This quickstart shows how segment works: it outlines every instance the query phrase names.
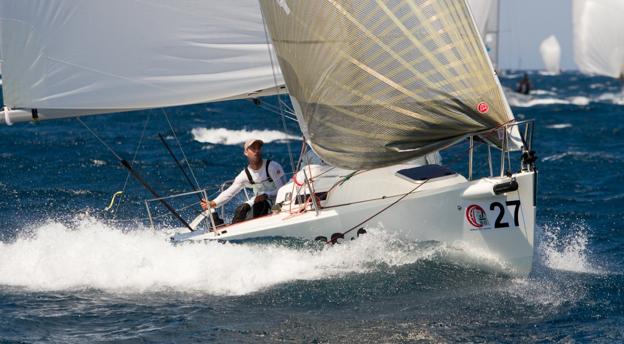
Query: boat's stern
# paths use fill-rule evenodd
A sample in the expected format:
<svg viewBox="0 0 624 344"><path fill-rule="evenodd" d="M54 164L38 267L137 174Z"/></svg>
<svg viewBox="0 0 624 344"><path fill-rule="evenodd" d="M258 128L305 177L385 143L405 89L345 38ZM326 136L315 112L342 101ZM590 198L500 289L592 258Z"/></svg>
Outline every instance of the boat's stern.
<svg viewBox="0 0 624 344"><path fill-rule="evenodd" d="M533 260L534 232L536 208L536 172L530 171L515 173L509 177L484 178L474 182L463 192L461 203L458 207L463 218L464 241L487 250L491 254L502 258L502 263L518 274L526 274L530 272Z"/></svg>

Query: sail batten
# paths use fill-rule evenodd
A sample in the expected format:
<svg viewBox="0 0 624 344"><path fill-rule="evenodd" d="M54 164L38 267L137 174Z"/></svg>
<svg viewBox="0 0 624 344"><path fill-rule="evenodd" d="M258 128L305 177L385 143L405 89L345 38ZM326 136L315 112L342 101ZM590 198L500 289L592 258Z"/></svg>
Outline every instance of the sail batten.
<svg viewBox="0 0 624 344"><path fill-rule="evenodd" d="M499 86L466 2L454 0L426 1L337 0L307 1L285 0L260 0L261 7L289 93L297 111L300 127L313 148L325 160L336 166L354 169L379 167L411 159L445 147L469 135L497 128L513 119Z"/></svg>

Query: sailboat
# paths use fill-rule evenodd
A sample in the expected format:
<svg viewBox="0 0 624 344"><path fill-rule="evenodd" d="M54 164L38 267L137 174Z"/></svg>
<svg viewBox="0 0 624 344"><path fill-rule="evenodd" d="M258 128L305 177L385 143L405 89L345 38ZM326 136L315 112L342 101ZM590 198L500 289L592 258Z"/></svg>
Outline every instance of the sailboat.
<svg viewBox="0 0 624 344"><path fill-rule="evenodd" d="M561 48L559 43L557 39L553 34L540 43L540 53L546 69L546 72L552 75L556 75L560 73L561 52Z"/></svg>
<svg viewBox="0 0 624 344"><path fill-rule="evenodd" d="M149 3L115 0L104 2L55 1L54 5L39 1L1 1L5 86L4 124L260 96L287 92L307 145L322 161L311 161L305 153L291 181L278 190L276 204L281 205L273 214L232 225L216 226L212 212L203 212L170 235L173 243L213 240L240 240L263 237L293 237L335 243L354 239L379 226L406 239L461 243L498 259L510 271L524 276L530 271L533 257L537 178L531 121L515 121L466 1L444 0L434 2L351 0L302 1L290 0L237 0L227 1L158 0ZM468 140L468 169L466 176L439 163L436 152ZM474 147L478 141L488 146L489 177L473 179ZM521 157L512 167L511 155ZM492 168L497 162L501 173Z"/></svg>
<svg viewBox="0 0 624 344"><path fill-rule="evenodd" d="M624 11L624 2L617 0L573 0L573 20L575 61L582 73L608 76L614 78L621 78L624 74L624 23L621 19L621 15Z"/></svg>

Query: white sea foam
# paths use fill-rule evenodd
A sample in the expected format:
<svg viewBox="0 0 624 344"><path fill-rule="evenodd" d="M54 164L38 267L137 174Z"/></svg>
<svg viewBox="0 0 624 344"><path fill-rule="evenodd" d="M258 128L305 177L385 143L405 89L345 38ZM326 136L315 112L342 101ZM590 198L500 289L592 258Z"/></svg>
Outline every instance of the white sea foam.
<svg viewBox="0 0 624 344"><path fill-rule="evenodd" d="M574 158L578 160L585 160L585 161L594 159L603 160L607 159L612 160L619 160L620 158L614 155L604 152L596 151L592 152L572 151L567 152L559 153L552 155L546 157L541 160L544 161L557 161L565 158L570 157Z"/></svg>
<svg viewBox="0 0 624 344"><path fill-rule="evenodd" d="M573 226L568 234L563 234L559 226L547 226L540 232L538 252L538 257L544 265L552 269L574 272L591 273L603 273L604 271L589 260L588 238L586 231L582 223Z"/></svg>
<svg viewBox="0 0 624 344"><path fill-rule="evenodd" d="M546 95L555 96L556 94L556 92L547 90L543 90L537 89L531 91L531 94L536 95Z"/></svg>
<svg viewBox="0 0 624 344"><path fill-rule="evenodd" d="M511 106L518 107L530 107L544 105L569 105L584 106L588 105L591 101L589 98L581 96L572 97L564 99L556 98L538 98L514 96L509 96L508 100Z"/></svg>
<svg viewBox="0 0 624 344"><path fill-rule="evenodd" d="M559 123L557 124L547 125L546 128L553 129L564 129L572 127L572 124L568 123Z"/></svg>
<svg viewBox="0 0 624 344"><path fill-rule="evenodd" d="M580 96L574 96L576 97L572 97L568 98L570 104L578 106L587 106L591 101L588 97Z"/></svg>
<svg viewBox="0 0 624 344"><path fill-rule="evenodd" d="M584 286L577 283L573 280L563 280L551 279L548 277L539 277L535 278L514 278L509 285L505 284L501 291L523 299L527 303L543 306L558 307L566 303L575 302L583 297L586 293Z"/></svg>
<svg viewBox="0 0 624 344"><path fill-rule="evenodd" d="M545 71L538 71L538 74L542 76L558 76L560 73L557 72L557 73L547 71L543 70Z"/></svg>
<svg viewBox="0 0 624 344"><path fill-rule="evenodd" d="M449 245L432 242L416 242L400 240L382 229L369 229L368 235L332 247L309 244L290 246L277 242L235 244L214 242L179 245L172 245L165 234L142 228L128 231L114 228L86 216L70 225L52 221L37 227L11 243L0 243L0 285L22 287L31 290L63 290L98 289L111 292L136 293L171 290L204 293L212 295L245 295L288 282L337 278L351 274L375 272L392 267L402 266L424 260L442 260L497 270L506 268L498 259L460 243Z"/></svg>
<svg viewBox="0 0 624 344"><path fill-rule="evenodd" d="M70 226L55 222L50 222L35 229L30 236L20 238L11 243L0 243L0 284L21 287L36 290L70 290L92 288L125 293L165 290L195 291L216 295L238 295L250 293L282 283L299 280L313 280L338 277L353 273L365 273L386 266L398 266L429 258L439 252L441 246L420 247L415 244L404 244L380 232L372 232L357 240L331 247L321 248L317 246L305 248L288 247L278 243L236 244L205 243L172 246L162 234L147 230L122 231L90 219L83 219Z"/></svg>
<svg viewBox="0 0 624 344"><path fill-rule="evenodd" d="M624 105L624 92L619 92L621 93L605 93L598 97L597 100L601 102L606 102L611 103L617 105Z"/></svg>
<svg viewBox="0 0 624 344"><path fill-rule="evenodd" d="M265 143L277 141L297 140L301 138L286 133L274 130L231 130L223 128L195 128L190 132L195 140L202 143L232 145L239 145L250 139L262 139Z"/></svg>
<svg viewBox="0 0 624 344"><path fill-rule="evenodd" d="M106 165L106 162L102 160L95 159L91 159L91 161L92 165L97 166L101 166Z"/></svg>
<svg viewBox="0 0 624 344"><path fill-rule="evenodd" d="M510 105L516 107L527 107L551 105L566 105L587 106L592 101L590 98L583 96L577 96L565 98L559 98L555 97L557 93L555 92L556 88L550 91L546 90L535 90L531 92L531 95L525 95L517 93L508 88L504 88L504 93Z"/></svg>
<svg viewBox="0 0 624 344"><path fill-rule="evenodd" d="M503 292L522 298L526 302L543 306L559 307L564 304L578 301L586 295L587 289L585 283L579 283L577 277L568 273L601 274L607 273L604 269L597 265L592 259L588 245L587 228L582 222L563 232L561 227L557 225L550 225L543 227L536 227L536 247L534 271L534 276L527 278L518 278L512 279L510 284L501 288ZM553 273L553 270L564 272L564 274Z"/></svg>

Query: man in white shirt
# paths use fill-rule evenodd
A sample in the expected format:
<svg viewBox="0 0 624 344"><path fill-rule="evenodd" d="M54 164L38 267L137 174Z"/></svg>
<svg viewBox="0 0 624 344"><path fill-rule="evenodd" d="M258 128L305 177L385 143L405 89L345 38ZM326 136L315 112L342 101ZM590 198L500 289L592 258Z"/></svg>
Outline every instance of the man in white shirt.
<svg viewBox="0 0 624 344"><path fill-rule="evenodd" d="M254 193L252 199L242 204L236 208L232 223L237 223L245 220L249 211L253 210L253 218L268 214L270 212L279 188L285 184L283 167L278 163L270 160L266 160L262 158L262 152L263 140L252 139L245 142L244 147L244 154L248 160L248 166L236 176L232 185L211 201L202 200L201 205L203 209L216 208L225 204L240 192L245 187L253 189Z"/></svg>

